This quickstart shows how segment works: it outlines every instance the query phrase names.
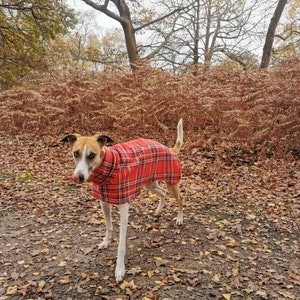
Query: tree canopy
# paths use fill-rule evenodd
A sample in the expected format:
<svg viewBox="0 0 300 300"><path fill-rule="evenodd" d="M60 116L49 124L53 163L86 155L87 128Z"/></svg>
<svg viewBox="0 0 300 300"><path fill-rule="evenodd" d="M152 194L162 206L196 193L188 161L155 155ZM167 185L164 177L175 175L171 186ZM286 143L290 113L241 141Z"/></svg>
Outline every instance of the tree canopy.
<svg viewBox="0 0 300 300"><path fill-rule="evenodd" d="M28 1L16 0L0 0L0 7L0 88L8 87L15 83L32 69L40 69L46 66L43 60L43 58L47 51L47 41L54 39L56 35L67 33L68 29L74 26L76 19L73 9L67 6L65 2L61 0L48 1L42 0L32 0Z"/></svg>

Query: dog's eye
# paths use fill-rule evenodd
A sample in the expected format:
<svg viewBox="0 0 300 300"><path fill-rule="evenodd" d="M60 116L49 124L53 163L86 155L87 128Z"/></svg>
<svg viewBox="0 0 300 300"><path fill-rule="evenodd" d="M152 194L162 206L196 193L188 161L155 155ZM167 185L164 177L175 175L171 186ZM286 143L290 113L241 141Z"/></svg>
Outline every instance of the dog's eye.
<svg viewBox="0 0 300 300"><path fill-rule="evenodd" d="M81 151L77 150L76 151L75 150L73 154L75 158L79 158L80 156L80 152Z"/></svg>
<svg viewBox="0 0 300 300"><path fill-rule="evenodd" d="M95 158L96 154L92 152L87 156L87 159L91 160Z"/></svg>

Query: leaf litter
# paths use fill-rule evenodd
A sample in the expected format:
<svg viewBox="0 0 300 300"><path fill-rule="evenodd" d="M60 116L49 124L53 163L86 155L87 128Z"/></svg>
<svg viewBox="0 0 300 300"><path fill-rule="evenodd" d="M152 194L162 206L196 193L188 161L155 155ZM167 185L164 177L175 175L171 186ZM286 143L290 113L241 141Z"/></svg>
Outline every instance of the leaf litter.
<svg viewBox="0 0 300 300"><path fill-rule="evenodd" d="M1 161L1 172L6 175L1 177L0 261L1 265L0 280L0 299L80 299L180 299L184 297L190 299L297 299L300 289L299 225L300 221L299 198L299 170L294 162L270 159L250 165L232 167L204 157L199 153L191 159L185 152L180 155L183 165L182 191L185 201L185 214L184 225L180 227L175 226L176 204L170 198L160 218L153 216L158 200L146 191L131 204L127 246L126 278L122 284L115 284L114 273L118 235L118 213L116 208L113 213L115 233L112 245L109 249L100 251L97 247L105 231L100 205L92 197L89 184L78 186L69 181L68 177L73 168L68 149L64 146L48 147L53 137L34 138L29 136L6 136L1 139L1 155L6 154L6 159ZM18 180L19 176L26 173L30 180ZM194 172L187 171L191 165L195 166ZM10 146L17 143L19 147Z"/></svg>

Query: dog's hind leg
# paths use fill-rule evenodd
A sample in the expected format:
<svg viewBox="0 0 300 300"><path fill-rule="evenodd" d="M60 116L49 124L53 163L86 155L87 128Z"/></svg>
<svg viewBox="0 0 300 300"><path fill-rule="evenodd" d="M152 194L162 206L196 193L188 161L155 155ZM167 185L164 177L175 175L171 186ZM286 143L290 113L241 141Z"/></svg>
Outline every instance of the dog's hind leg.
<svg viewBox="0 0 300 300"><path fill-rule="evenodd" d="M99 244L98 248L100 249L107 248L111 242L113 229L112 223L111 212L111 205L108 203L103 201L99 201L101 202L101 207L104 214L105 221L106 227L106 233L104 238L103 239L102 243Z"/></svg>
<svg viewBox="0 0 300 300"><path fill-rule="evenodd" d="M118 247L117 260L115 272L115 277L117 282L121 282L122 281L125 274L125 264L126 244L126 239L128 223L128 217L129 205L130 204L127 203L123 204L118 205L118 206L120 213L120 228L119 243Z"/></svg>
<svg viewBox="0 0 300 300"><path fill-rule="evenodd" d="M181 225L183 222L183 206L182 199L179 188L178 184L171 184L167 183L167 187L169 191L175 198L177 202L178 206L178 213L177 217L176 222L177 225Z"/></svg>
<svg viewBox="0 0 300 300"><path fill-rule="evenodd" d="M166 190L159 186L160 185L156 182L158 181L155 181L151 183L146 185L146 188L152 192L158 194L160 197L159 205L158 206L155 213L156 216L159 216L161 213L165 202Z"/></svg>

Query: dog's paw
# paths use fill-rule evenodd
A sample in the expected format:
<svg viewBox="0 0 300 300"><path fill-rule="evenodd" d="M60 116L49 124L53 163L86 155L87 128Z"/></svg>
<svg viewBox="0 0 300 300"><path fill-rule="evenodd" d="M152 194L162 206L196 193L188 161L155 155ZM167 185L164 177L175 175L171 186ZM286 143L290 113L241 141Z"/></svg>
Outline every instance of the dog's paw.
<svg viewBox="0 0 300 300"><path fill-rule="evenodd" d="M116 281L117 283L122 282L125 274L125 267L124 265L120 266L117 265L115 271L115 275Z"/></svg>
<svg viewBox="0 0 300 300"><path fill-rule="evenodd" d="M157 217L161 216L162 209L157 208L154 214L154 216L158 216Z"/></svg>
<svg viewBox="0 0 300 300"><path fill-rule="evenodd" d="M183 223L183 215L179 213L176 219L176 225L182 225Z"/></svg>
<svg viewBox="0 0 300 300"><path fill-rule="evenodd" d="M176 225L182 225L183 224L183 220L182 219L180 220L177 219L176 221Z"/></svg>
<svg viewBox="0 0 300 300"><path fill-rule="evenodd" d="M108 247L110 243L110 242L104 239L105 240L101 241L103 242L98 245L98 249L104 249L108 248Z"/></svg>

